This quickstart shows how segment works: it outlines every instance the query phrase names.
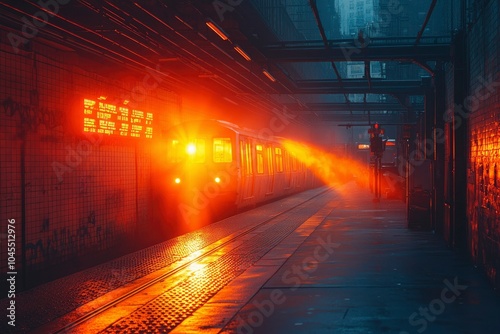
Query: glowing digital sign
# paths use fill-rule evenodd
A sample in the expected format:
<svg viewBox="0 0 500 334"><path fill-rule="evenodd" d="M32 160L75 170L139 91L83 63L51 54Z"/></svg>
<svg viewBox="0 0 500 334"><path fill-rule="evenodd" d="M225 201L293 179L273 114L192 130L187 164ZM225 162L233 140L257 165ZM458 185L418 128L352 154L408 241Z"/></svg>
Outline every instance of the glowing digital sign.
<svg viewBox="0 0 500 334"><path fill-rule="evenodd" d="M98 99L99 100L84 99L84 111L83 128L84 132L126 137L143 138L151 139L153 135L153 114L151 113L129 108L125 106L119 106L107 103Z"/></svg>

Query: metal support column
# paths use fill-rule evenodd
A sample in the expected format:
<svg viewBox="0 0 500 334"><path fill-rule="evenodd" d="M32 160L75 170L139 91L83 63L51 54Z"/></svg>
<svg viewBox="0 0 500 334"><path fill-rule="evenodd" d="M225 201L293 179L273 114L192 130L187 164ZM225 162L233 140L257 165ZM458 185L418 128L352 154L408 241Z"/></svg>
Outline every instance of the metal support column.
<svg viewBox="0 0 500 334"><path fill-rule="evenodd" d="M436 94L434 84L434 80L431 79L431 81L426 92L425 99L425 111L423 147L424 155L424 159L432 161L431 168L432 170L434 168L435 144L434 138L436 110ZM434 198L435 200L435 177L434 173L431 173L433 189L429 195L430 205L430 227L433 231L436 227L435 206Z"/></svg>
<svg viewBox="0 0 500 334"><path fill-rule="evenodd" d="M445 99L446 93L443 63L438 63L435 70L434 82L435 92L435 111L433 140L434 142L434 194L434 206L435 228L436 232L441 233L443 232L444 211L444 180L445 158L445 150L444 143L445 139L444 132L444 115L446 111L446 103Z"/></svg>

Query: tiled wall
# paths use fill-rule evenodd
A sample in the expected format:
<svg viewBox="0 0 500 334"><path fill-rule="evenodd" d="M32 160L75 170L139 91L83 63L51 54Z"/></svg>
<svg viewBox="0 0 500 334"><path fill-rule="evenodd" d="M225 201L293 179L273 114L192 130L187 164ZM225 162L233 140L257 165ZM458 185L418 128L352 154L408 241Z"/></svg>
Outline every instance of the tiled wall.
<svg viewBox="0 0 500 334"><path fill-rule="evenodd" d="M15 219L16 239L16 269L27 274L44 269L49 269L73 259L102 254L117 247L127 248L152 227L151 210L151 171L154 143L169 126L169 115L178 114L181 103L178 95L160 88L150 90L134 100L134 88L141 84L146 72L92 65L85 57L74 52L57 50L34 42L31 52L13 52L3 30L0 48L0 207L1 226L0 270L7 273L7 219ZM130 100L137 108L154 112L154 139L137 140L83 133L83 98L94 99L104 94L113 97L131 96Z"/></svg>

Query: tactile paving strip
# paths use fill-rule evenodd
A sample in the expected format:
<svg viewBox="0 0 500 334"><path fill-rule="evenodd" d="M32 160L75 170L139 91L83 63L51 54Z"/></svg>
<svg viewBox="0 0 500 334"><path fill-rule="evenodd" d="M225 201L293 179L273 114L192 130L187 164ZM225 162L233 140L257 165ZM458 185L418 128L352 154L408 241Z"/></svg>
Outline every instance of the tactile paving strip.
<svg viewBox="0 0 500 334"><path fill-rule="evenodd" d="M279 217L269 228L253 237L242 245L222 256L200 269L180 283L126 317L108 327L102 333L167 333L206 303L209 299L231 281L259 259L298 227L321 207L325 205L332 197L324 196L317 200L313 206L300 207L283 216Z"/></svg>

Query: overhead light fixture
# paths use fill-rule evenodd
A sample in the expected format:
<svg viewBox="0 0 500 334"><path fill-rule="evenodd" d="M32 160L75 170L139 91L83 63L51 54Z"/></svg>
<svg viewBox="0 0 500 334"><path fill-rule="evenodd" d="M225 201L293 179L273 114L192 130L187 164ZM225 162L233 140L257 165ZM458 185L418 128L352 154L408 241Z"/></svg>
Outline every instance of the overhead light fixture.
<svg viewBox="0 0 500 334"><path fill-rule="evenodd" d="M97 99L103 101L107 99L107 96L104 96L102 95Z"/></svg>
<svg viewBox="0 0 500 334"><path fill-rule="evenodd" d="M262 71L265 76L270 80L273 82L274 82L277 80L265 69Z"/></svg>
<svg viewBox="0 0 500 334"><path fill-rule="evenodd" d="M123 103L125 105L126 105L131 101L127 100L124 100Z"/></svg>
<svg viewBox="0 0 500 334"><path fill-rule="evenodd" d="M211 21L206 21L206 25L213 31L223 40L227 40L229 39L225 33L223 32L221 28L219 28L216 24Z"/></svg>
<svg viewBox="0 0 500 334"><path fill-rule="evenodd" d="M234 48L242 57L248 61L251 61L251 57L243 50L238 46L234 46Z"/></svg>

